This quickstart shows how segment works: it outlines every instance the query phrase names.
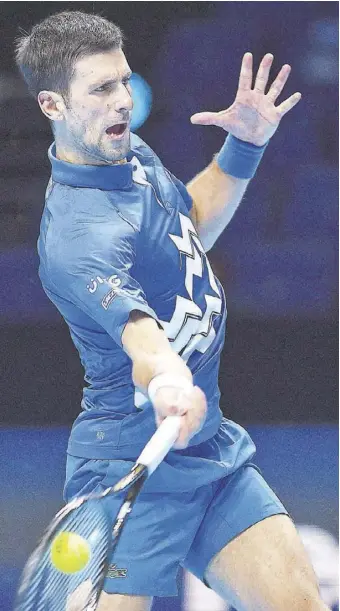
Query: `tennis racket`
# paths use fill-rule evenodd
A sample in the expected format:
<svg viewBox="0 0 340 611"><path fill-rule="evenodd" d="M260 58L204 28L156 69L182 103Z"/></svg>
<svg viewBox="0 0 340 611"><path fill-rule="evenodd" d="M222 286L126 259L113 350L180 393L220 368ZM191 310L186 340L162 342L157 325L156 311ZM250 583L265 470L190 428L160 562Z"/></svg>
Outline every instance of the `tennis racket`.
<svg viewBox="0 0 340 611"><path fill-rule="evenodd" d="M171 448L178 437L181 420L179 416L170 416L165 419L147 444L129 472L113 486L106 489L100 493L95 493L80 497L72 501L60 510L49 525L43 537L25 565L18 588L14 611L95 611L97 607L112 553L117 545L129 515L146 479L151 475ZM56 537L63 532L75 533L84 539L89 546L90 554L86 566L80 571L70 574L56 569L51 559L51 547ZM124 495L113 526L103 508L101 500L109 495L120 495Z"/></svg>

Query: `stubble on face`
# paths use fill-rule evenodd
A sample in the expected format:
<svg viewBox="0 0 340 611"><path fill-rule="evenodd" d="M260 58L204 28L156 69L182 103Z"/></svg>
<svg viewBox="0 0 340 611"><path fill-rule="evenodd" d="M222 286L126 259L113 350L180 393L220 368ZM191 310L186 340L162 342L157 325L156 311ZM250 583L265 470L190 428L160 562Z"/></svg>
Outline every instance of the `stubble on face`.
<svg viewBox="0 0 340 611"><path fill-rule="evenodd" d="M66 110L64 119L56 137L57 151L58 158L63 159L72 163L94 165L110 165L125 159L130 149L130 126L132 106L131 92L127 85L122 84L122 79L131 72L121 49L86 57L78 61L75 67L75 74L70 86L69 105ZM111 137L106 133L106 129L115 124L124 122L128 124L122 137L118 139ZM97 90L97 83L99 88L110 80L114 83L103 92Z"/></svg>
<svg viewBox="0 0 340 611"><path fill-rule="evenodd" d="M80 120L78 112L70 115L71 122L69 123L68 134L69 156L72 155L73 163L92 165L110 165L118 162L126 157L130 149L130 130L128 127L123 140L110 142L104 129L104 134L99 134L95 126L96 122L96 117L93 118L94 126L91 125L91 118L85 121Z"/></svg>

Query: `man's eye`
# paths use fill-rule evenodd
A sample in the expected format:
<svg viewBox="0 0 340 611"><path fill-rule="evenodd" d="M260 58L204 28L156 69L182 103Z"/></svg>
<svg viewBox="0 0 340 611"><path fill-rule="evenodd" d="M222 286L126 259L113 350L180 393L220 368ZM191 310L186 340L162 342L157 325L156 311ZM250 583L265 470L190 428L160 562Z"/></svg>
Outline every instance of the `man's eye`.
<svg viewBox="0 0 340 611"><path fill-rule="evenodd" d="M101 92L106 91L109 87L108 85L105 85L101 86L95 89L96 92Z"/></svg>
<svg viewBox="0 0 340 611"><path fill-rule="evenodd" d="M112 84L105 84L95 89L96 92L104 92L110 89L111 85ZM122 82L124 86L126 86L130 83L131 77L130 77L123 79L123 81Z"/></svg>

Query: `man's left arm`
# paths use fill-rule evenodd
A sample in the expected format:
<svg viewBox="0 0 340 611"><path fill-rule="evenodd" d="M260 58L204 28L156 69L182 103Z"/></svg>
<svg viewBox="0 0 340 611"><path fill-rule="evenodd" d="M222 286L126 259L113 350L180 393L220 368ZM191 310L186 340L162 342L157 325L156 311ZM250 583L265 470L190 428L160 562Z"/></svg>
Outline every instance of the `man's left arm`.
<svg viewBox="0 0 340 611"><path fill-rule="evenodd" d="M207 112L197 113L190 118L193 124L220 126L230 134L221 150L209 166L188 183L187 189L193 200L193 205L190 215L206 250L209 250L230 221L236 210L252 177L255 173L269 140L275 132L283 116L296 105L301 98L301 93L295 93L276 107L275 102L283 89L291 70L289 65L283 66L267 92L265 92L273 59L273 54L266 54L262 60L252 89L253 73L253 59L251 53L246 53L243 57L237 94L234 103L227 109L217 113Z"/></svg>
<svg viewBox="0 0 340 611"><path fill-rule="evenodd" d="M236 178L224 172L219 166L215 159L203 171L194 177L186 186L189 193L193 201L193 205L190 212L190 216L206 252L209 251L225 228L229 223L240 203L249 183L249 179L244 179Z"/></svg>

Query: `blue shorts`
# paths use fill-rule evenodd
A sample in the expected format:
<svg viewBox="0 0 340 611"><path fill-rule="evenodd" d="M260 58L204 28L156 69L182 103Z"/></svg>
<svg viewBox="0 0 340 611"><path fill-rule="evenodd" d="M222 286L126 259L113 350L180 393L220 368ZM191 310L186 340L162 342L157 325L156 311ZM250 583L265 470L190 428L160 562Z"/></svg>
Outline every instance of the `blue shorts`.
<svg viewBox="0 0 340 611"><path fill-rule="evenodd" d="M253 463L247 463L230 475L219 480L187 492L173 493L141 493L135 505L110 564L104 587L105 592L130 595L153 596L177 596L177 575L180 565L203 581L206 568L215 555L235 537L256 523L272 515L288 513ZM78 458L68 455L67 478L65 493L67 501L73 496L95 490L99 491L117 482L114 460L98 460ZM105 509L114 521L121 500L111 496L102 500Z"/></svg>

